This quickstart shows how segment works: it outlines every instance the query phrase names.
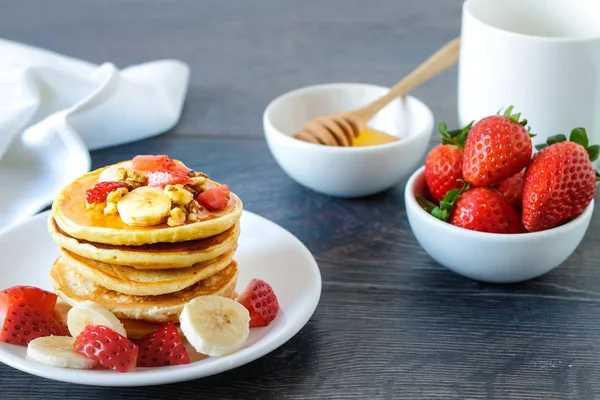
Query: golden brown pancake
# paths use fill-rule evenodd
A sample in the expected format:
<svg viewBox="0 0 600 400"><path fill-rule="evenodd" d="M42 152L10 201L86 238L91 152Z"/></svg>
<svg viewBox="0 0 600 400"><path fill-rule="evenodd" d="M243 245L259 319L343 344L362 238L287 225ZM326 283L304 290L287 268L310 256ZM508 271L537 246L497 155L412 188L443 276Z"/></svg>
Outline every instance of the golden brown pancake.
<svg viewBox="0 0 600 400"><path fill-rule="evenodd" d="M93 188L98 181L100 174L106 167L84 175L67 185L61 190L53 204L52 215L59 227L66 233L75 238L97 243L134 246L157 243L167 242L171 243L201 239L217 235L232 227L240 218L243 207L241 200L233 192L227 207L221 211L210 213L194 222L187 222L183 225L171 227L164 223L160 225L145 227L130 226L124 223L118 215L105 216L102 212L87 209L85 203L87 189ZM215 187L219 184L209 180L208 187Z"/></svg>
<svg viewBox="0 0 600 400"><path fill-rule="evenodd" d="M177 292L193 285L198 282L215 274L227 267L233 259L235 247L226 253L219 256L212 260L206 261L187 268L152 270L141 270L125 266L106 263L86 258L62 249L62 261L79 274L98 285L120 293L139 296L152 295L154 296L169 293Z"/></svg>
<svg viewBox="0 0 600 400"><path fill-rule="evenodd" d="M87 300L94 301L115 314L119 319L129 319L142 320L151 322L176 321L185 304L194 298L200 296L213 294L233 298L235 294L235 287L237 282L238 270L237 264L234 260L227 267L215 274L187 288L177 292L153 296L136 296L119 293L99 285L81 275L60 257L59 257L51 268L50 277L56 292L62 300L71 305Z"/></svg>
<svg viewBox="0 0 600 400"><path fill-rule="evenodd" d="M112 264L124 265L141 269L161 269L186 268L198 263L213 259L235 247L240 233L239 222L225 231L215 236L197 240L173 243L159 243L136 246L121 246L97 243L75 238L66 233L58 226L53 217L48 218L48 229L55 242L60 246L80 256L87 258Z"/></svg>

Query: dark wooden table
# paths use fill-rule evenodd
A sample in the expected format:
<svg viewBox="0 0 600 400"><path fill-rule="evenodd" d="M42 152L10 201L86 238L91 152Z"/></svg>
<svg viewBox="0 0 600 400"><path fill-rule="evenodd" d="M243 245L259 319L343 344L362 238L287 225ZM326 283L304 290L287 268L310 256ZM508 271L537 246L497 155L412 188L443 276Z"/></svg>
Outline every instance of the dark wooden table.
<svg viewBox="0 0 600 400"><path fill-rule="evenodd" d="M465 279L435 264L418 245L408 226L402 197L403 183L382 194L358 200L338 200L316 194L294 183L277 167L262 138L261 113L271 98L290 89L319 82L354 81L391 84L444 43L460 33L460 0L396 0L369 2L356 0L302 1L268 0L253 1L213 0L43 1L0 0L0 37L18 40L96 62L112 61L121 66L164 57L178 58L190 63L193 73L184 115L177 128L157 138L93 153L94 168L142 153L167 153L224 180L243 198L247 209L273 220L299 237L317 257L324 281L321 302L312 319L293 339L267 356L235 370L201 380L147 388L101 388L70 385L42 379L0 365L0 399L20 399L220 399L589 399L600 398L600 250L600 218L594 216L588 233L576 253L559 268L541 278L519 285L487 285ZM415 95L430 105L437 119L456 123L456 72L455 68L415 91Z"/></svg>

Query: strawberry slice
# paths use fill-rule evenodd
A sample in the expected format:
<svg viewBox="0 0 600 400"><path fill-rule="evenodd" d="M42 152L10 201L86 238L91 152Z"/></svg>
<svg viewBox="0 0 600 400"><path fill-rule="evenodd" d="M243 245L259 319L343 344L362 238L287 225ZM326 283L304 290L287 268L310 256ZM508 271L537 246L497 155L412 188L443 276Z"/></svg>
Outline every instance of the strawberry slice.
<svg viewBox="0 0 600 400"><path fill-rule="evenodd" d="M227 185L220 185L220 186L213 188L207 190L197 195L196 200L204 207L210 211L218 211L223 209L227 206L230 199L230 191Z"/></svg>
<svg viewBox="0 0 600 400"><path fill-rule="evenodd" d="M259 279L252 279L244 291L239 297L238 302L248 309L251 319L249 325L251 327L261 327L268 326L277 315L279 310L278 300L271 286L263 280Z"/></svg>
<svg viewBox="0 0 600 400"><path fill-rule="evenodd" d="M143 172L163 169L167 169L169 165L169 157L166 155L139 155L134 157L132 161L132 169L139 172Z"/></svg>
<svg viewBox="0 0 600 400"><path fill-rule="evenodd" d="M160 170L167 170L182 173L187 175L191 170L180 163L176 162L168 157L167 155L140 155L133 158L132 165L133 170L140 172L144 172Z"/></svg>
<svg viewBox="0 0 600 400"><path fill-rule="evenodd" d="M40 312L44 314L52 314L55 305L57 301L57 295L39 288L30 286L14 286L0 292L0 318L2 318L6 315L6 311L11 304L21 304L33 307L37 307Z"/></svg>
<svg viewBox="0 0 600 400"><path fill-rule="evenodd" d="M56 295L38 288L27 286L16 286L5 290L0 293L0 342L4 342L18 345L27 346L29 342L36 338L53 335L64 336L70 335L67 328L53 317L53 309L57 299Z"/></svg>
<svg viewBox="0 0 600 400"><path fill-rule="evenodd" d="M162 170L150 171L148 174L148 187L163 187L167 185L183 184L187 184L193 181L183 172L171 171L164 169L160 169Z"/></svg>
<svg viewBox="0 0 600 400"><path fill-rule="evenodd" d="M127 372L135 368L138 354L138 346L125 337L102 325L94 326L88 325L77 337L73 345L75 350L91 359L98 361L103 366L121 372Z"/></svg>
<svg viewBox="0 0 600 400"><path fill-rule="evenodd" d="M86 200L88 204L97 203L101 203L106 201L108 195L113 191L118 189L122 187L127 187L127 185L122 182L106 181L97 183L94 188L86 190Z"/></svg>
<svg viewBox="0 0 600 400"><path fill-rule="evenodd" d="M139 349L137 365L141 367L156 367L185 364L189 364L189 357L182 339L179 334L175 325L172 321L160 326L157 330L146 335L137 342Z"/></svg>
<svg viewBox="0 0 600 400"><path fill-rule="evenodd" d="M169 160L170 162L167 169L170 171L183 173L183 174L187 175L188 173L192 171L192 170L188 168L184 165L180 163L173 160Z"/></svg>

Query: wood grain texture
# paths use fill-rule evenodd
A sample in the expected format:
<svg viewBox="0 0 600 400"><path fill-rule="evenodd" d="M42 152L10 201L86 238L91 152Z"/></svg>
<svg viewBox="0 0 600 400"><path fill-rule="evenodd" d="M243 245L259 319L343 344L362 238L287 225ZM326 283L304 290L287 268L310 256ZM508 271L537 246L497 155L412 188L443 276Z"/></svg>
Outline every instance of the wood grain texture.
<svg viewBox="0 0 600 400"><path fill-rule="evenodd" d="M600 319L596 316L600 305L600 253L595 245L600 239L600 218L594 214L589 232L576 252L558 269L539 279L516 285L485 285L463 278L439 266L422 251L408 227L402 197L402 184L381 194L358 200L339 200L314 193L293 182L278 168L262 140L221 140L161 137L93 153L94 168L128 158L139 153L168 153L228 184L244 200L246 208L278 223L296 235L315 254L323 275L323 295L315 315L299 334L271 354L238 369L197 381L147 388L114 389L81 387L37 378L0 365L1 399L42 399L131 400L155 398L202 399L366 399L592 399L600 397L600 362L597 354L600 349Z"/></svg>
<svg viewBox="0 0 600 400"><path fill-rule="evenodd" d="M381 194L358 200L334 199L311 192L290 180L276 165L262 140L261 113L268 102L280 93L307 84L336 81L358 81L390 85L459 32L461 0L380 0L372 3L356 0L299 1L185 0L68 1L0 0L0 36L97 62L112 61L120 67L165 57L181 58L192 66L192 80L182 121L172 132L157 138L93 153L94 168L142 153L168 153L228 184L243 198L246 208L278 223L299 237L317 257L323 277L323 293L316 314L299 334L271 354L235 370L201 380L147 388L101 388L76 386L45 380L0 365L0 399L70 400L219 399L600 399L600 317L600 262L600 219L595 214L588 233L577 251L558 269L541 278L519 285L487 285L468 280L439 267L419 246L409 228L402 197L403 182ZM456 72L454 68L414 92L432 107L437 119L456 123ZM202 139L197 136L213 136L221 139Z"/></svg>

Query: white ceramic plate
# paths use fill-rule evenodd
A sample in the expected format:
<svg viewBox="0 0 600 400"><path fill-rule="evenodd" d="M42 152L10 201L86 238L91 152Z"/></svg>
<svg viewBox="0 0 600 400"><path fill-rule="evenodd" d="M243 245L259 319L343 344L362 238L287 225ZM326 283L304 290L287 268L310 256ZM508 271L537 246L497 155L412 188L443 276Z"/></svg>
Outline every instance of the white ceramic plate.
<svg viewBox="0 0 600 400"><path fill-rule="evenodd" d="M255 360L277 348L295 335L309 320L317 306L321 291L321 277L316 261L306 247L293 235L278 225L252 213L245 211L242 216L239 246L235 258L239 264L240 272L237 291L242 290L253 277L261 278L270 283L279 299L280 313L268 327L252 329L245 347L232 355L219 358L209 358L186 365L155 368L140 368L128 373L120 373L109 370L73 370L49 366L33 361L27 360L25 347L0 343L0 362L29 373L54 380L80 384L106 386L137 386L163 384L195 379L223 372ZM46 230L47 212L32 218L0 235L0 252L3 258L0 268L0 289L17 285L32 285L51 290L48 274L50 267L60 251Z"/></svg>

